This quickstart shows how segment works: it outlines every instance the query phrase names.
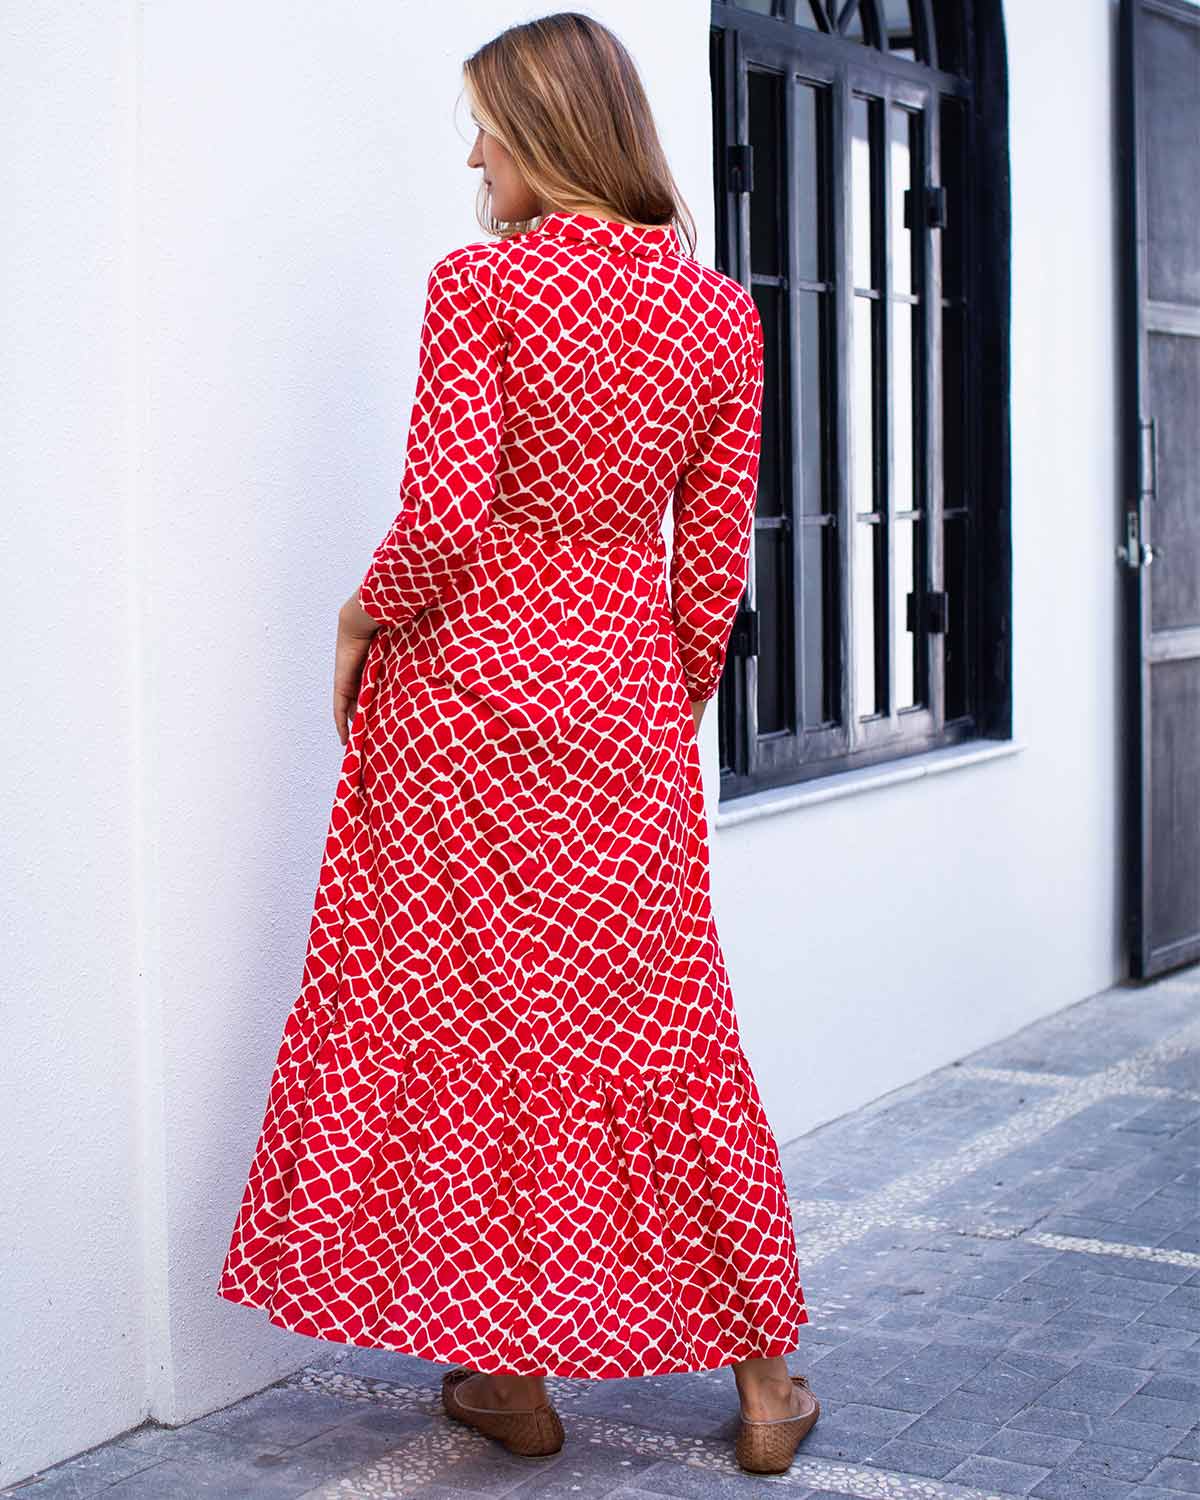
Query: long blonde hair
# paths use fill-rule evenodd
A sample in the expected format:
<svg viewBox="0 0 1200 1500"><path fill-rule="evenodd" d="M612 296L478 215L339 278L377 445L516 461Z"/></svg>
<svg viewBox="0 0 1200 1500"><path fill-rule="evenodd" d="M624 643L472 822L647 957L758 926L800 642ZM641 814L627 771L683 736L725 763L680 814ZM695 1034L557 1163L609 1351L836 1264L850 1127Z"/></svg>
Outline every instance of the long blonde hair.
<svg viewBox="0 0 1200 1500"><path fill-rule="evenodd" d="M695 254L696 226L670 171L643 85L632 57L614 33L593 18L576 12L559 12L505 29L466 58L462 69L478 122L504 146L527 185L543 204L543 213L598 204L610 208L614 216L640 224L673 225L688 254ZM496 221L488 211L486 189L482 186L476 217L486 232L503 236L533 228L539 220Z"/></svg>

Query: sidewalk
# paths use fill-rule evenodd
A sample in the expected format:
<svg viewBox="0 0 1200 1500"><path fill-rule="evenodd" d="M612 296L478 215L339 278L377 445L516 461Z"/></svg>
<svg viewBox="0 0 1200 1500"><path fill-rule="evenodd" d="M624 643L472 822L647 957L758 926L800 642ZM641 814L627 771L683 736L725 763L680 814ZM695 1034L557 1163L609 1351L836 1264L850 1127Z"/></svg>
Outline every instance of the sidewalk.
<svg viewBox="0 0 1200 1500"><path fill-rule="evenodd" d="M521 1459L440 1415L440 1365L362 1349L321 1361L263 1392L174 1431L147 1425L1 1492L27 1500L176 1500L302 1497L306 1500L462 1500L482 1496L645 1497L861 1496L868 1500L968 1500L1025 1494L1043 1500L1177 1500L1200 1496L1200 965L1145 987L1119 987L1085 1001L785 1146L809 1317L790 1367L808 1375L823 1412L786 1475L766 1480L741 1473L730 1452L737 1400L730 1372L599 1382L547 1380L568 1432L564 1450L550 1459Z"/></svg>

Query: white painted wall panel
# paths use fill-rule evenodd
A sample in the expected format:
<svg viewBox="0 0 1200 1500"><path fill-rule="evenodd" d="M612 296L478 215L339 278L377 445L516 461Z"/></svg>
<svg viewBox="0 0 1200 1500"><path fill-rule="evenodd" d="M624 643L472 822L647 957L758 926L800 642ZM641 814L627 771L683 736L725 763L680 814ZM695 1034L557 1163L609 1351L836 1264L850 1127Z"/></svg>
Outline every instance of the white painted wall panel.
<svg viewBox="0 0 1200 1500"><path fill-rule="evenodd" d="M265 1383L322 1348L217 1299L214 1286L259 1124L279 1033L298 986L321 849L341 754L328 705L335 616L395 511L426 270L443 250L479 236L458 63L481 40L536 8L405 3L340 6L91 0L70 10L10 5L3 62L6 179L3 478L12 534L4 555L14 693L6 796L9 1043L0 1102L16 1223L5 1241L3 1483L153 1415L183 1421ZM1116 426L1112 7L1107 0L1013 0L1009 7L1014 205L1013 396L1016 729L1025 751L996 762L713 830L713 880L744 1036L781 1141L1110 982L1123 970L1118 925ZM676 173L712 253L706 4L686 0L649 8L615 0L598 8L638 55ZM716 721L710 712L702 742L715 795Z"/></svg>

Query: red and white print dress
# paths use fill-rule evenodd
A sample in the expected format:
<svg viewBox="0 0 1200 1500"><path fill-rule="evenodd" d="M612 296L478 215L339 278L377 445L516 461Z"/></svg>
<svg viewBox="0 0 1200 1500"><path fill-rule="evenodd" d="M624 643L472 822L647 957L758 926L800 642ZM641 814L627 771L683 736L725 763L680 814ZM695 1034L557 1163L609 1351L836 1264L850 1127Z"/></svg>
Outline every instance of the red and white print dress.
<svg viewBox="0 0 1200 1500"><path fill-rule="evenodd" d="M737 282L679 250L674 231L554 210L529 231L451 250L430 271L398 516L372 557L359 597L381 626L369 647L325 845L300 993L283 1029L262 1128L217 1288L221 1297L265 1310L271 1323L320 1339L385 1348L484 1371L599 1378L700 1370L795 1350L806 1313L778 1149L742 1046L710 897L706 811L690 701L715 694L746 572L759 464L764 337L753 297ZM668 507L674 524L669 569L662 525Z"/></svg>

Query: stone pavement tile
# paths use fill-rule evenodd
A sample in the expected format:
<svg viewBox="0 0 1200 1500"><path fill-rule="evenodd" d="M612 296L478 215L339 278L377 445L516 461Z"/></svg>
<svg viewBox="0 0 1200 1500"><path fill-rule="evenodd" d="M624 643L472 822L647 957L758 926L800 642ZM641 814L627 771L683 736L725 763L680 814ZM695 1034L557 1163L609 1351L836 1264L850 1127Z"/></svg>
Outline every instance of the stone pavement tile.
<svg viewBox="0 0 1200 1500"><path fill-rule="evenodd" d="M972 1320L972 1327L982 1334L988 1321L998 1324L994 1331L994 1337L1005 1341L1009 1333L1009 1314L990 1297L978 1297L962 1291L956 1291L936 1299L933 1305L939 1312L956 1314Z"/></svg>
<svg viewBox="0 0 1200 1500"><path fill-rule="evenodd" d="M1101 1440L1083 1442L1062 1466L1075 1470L1096 1473L1106 1478L1120 1479L1132 1482L1144 1480L1158 1461L1154 1454Z"/></svg>
<svg viewBox="0 0 1200 1500"><path fill-rule="evenodd" d="M1195 1334L1200 1334L1200 1308L1169 1297L1140 1313L1133 1326L1138 1327L1146 1325L1175 1328ZM1170 1247L1170 1240L1177 1237L1171 1236L1165 1243Z"/></svg>
<svg viewBox="0 0 1200 1500"><path fill-rule="evenodd" d="M1156 1373L1141 1388L1139 1393L1144 1396L1160 1398L1190 1404L1200 1420L1200 1379L1169 1373Z"/></svg>
<svg viewBox="0 0 1200 1500"><path fill-rule="evenodd" d="M1082 1076L1112 1065L1195 1018L1195 991L1190 987L1169 988L1165 982L1156 982L1152 988L1138 993L1149 1001L1145 1006L1130 1005L1128 991L1121 987L1084 999L970 1055L970 1065Z"/></svg>
<svg viewBox="0 0 1200 1500"><path fill-rule="evenodd" d="M553 1469L545 1469L539 1464L535 1473L506 1493L524 1500L545 1496L563 1500L599 1500L627 1487L636 1487L644 1474L661 1463L661 1459L644 1455L635 1455L603 1445L576 1445L569 1452L566 1447ZM529 1460L531 1470L537 1461Z"/></svg>
<svg viewBox="0 0 1200 1500"><path fill-rule="evenodd" d="M865 1404L909 1413L915 1417L927 1411L945 1396L944 1389L919 1382L905 1375L899 1376L894 1373L865 1388L860 1397Z"/></svg>
<svg viewBox="0 0 1200 1500"><path fill-rule="evenodd" d="M806 1371L813 1394L822 1402L823 1408L830 1409L836 1404L858 1402L868 1405L880 1405L896 1410L908 1410L903 1403L889 1398L894 1381L890 1374L878 1379L869 1371L859 1375L841 1368L826 1370L816 1363Z"/></svg>
<svg viewBox="0 0 1200 1500"><path fill-rule="evenodd" d="M320 1463L327 1459L342 1472L367 1463L395 1449L407 1439L428 1430L430 1420L424 1413L383 1410L367 1410L358 1417L330 1428L286 1451L302 1461Z"/></svg>
<svg viewBox="0 0 1200 1500"><path fill-rule="evenodd" d="M1200 1374L1200 1340L1194 1340L1189 1343L1165 1347L1161 1355L1155 1362L1157 1367L1164 1371L1173 1371L1184 1373Z"/></svg>
<svg viewBox="0 0 1200 1500"><path fill-rule="evenodd" d="M888 1434L868 1432L858 1428L838 1428L831 1415L823 1411L820 1419L805 1437L801 1446L806 1456L853 1464L864 1462L888 1440Z"/></svg>
<svg viewBox="0 0 1200 1500"><path fill-rule="evenodd" d="M1118 1416L1097 1424L1096 1438L1101 1441L1140 1452L1161 1455L1170 1451L1181 1434L1178 1428L1165 1429L1157 1425L1125 1419Z"/></svg>
<svg viewBox="0 0 1200 1500"><path fill-rule="evenodd" d="M946 1482L961 1485L990 1493L997 1492L1004 1494L1027 1494L1035 1485L1046 1477L1049 1471L1044 1467L997 1458L974 1455L960 1462L943 1476Z"/></svg>
<svg viewBox="0 0 1200 1500"><path fill-rule="evenodd" d="M917 1350L911 1351L905 1359L888 1371L887 1380L894 1382L909 1380L945 1395L976 1376L992 1362L993 1355L965 1344L942 1342L932 1342Z"/></svg>
<svg viewBox="0 0 1200 1500"><path fill-rule="evenodd" d="M1033 1279L1046 1284L1057 1284L1089 1290L1096 1286L1108 1286L1118 1297L1126 1280L1164 1284L1164 1295L1174 1286L1184 1282L1189 1274L1185 1267L1115 1254L1081 1250L1058 1250L1056 1260L1033 1272Z"/></svg>
<svg viewBox="0 0 1200 1500"><path fill-rule="evenodd" d="M1161 1248L1193 1254L1200 1253L1200 1218L1192 1217L1183 1225L1164 1236L1159 1243Z"/></svg>
<svg viewBox="0 0 1200 1500"><path fill-rule="evenodd" d="M903 1436L889 1441L861 1461L865 1464L905 1474L935 1479L940 1478L961 1461L961 1455L952 1449L911 1441Z"/></svg>
<svg viewBox="0 0 1200 1500"><path fill-rule="evenodd" d="M907 1299L894 1310L881 1313L873 1325L884 1333L906 1334L916 1342L954 1337L958 1319L931 1309L922 1309Z"/></svg>
<svg viewBox="0 0 1200 1500"><path fill-rule="evenodd" d="M166 1459L229 1458L253 1458L263 1446L217 1432L193 1422L174 1428L148 1423L113 1440L114 1445L135 1451L143 1456L147 1463ZM269 1447L267 1451L278 1451Z"/></svg>
<svg viewBox="0 0 1200 1500"><path fill-rule="evenodd" d="M1001 1318L979 1318L965 1312L942 1311L942 1326L936 1334L913 1352L914 1358L925 1362L928 1368L960 1372L963 1379L993 1359L1018 1336L1018 1328Z"/></svg>
<svg viewBox="0 0 1200 1500"><path fill-rule="evenodd" d="M812 1491L778 1477L758 1476L744 1471L731 1460L731 1470L721 1470L670 1460L661 1460L642 1472L628 1489L614 1491L612 1496L669 1496L689 1500L763 1500L784 1495L789 1500L799 1500ZM798 1450L797 1456L805 1452L808 1441L807 1437ZM563 1492L563 1500L567 1500L567 1492Z"/></svg>
<svg viewBox="0 0 1200 1500"><path fill-rule="evenodd" d="M431 1481L419 1486L405 1489L405 1500L438 1500L478 1500L479 1491L468 1491L452 1487L439 1481ZM351 1494L347 1500L355 1500ZM307 1500L302 1495L299 1500Z"/></svg>
<svg viewBox="0 0 1200 1500"><path fill-rule="evenodd" d="M1186 1053L1179 1056L1158 1061L1147 1073L1146 1081L1156 1086L1171 1088L1181 1092L1193 1093L1200 1089L1200 1070L1194 1053Z"/></svg>
<svg viewBox="0 0 1200 1500"><path fill-rule="evenodd" d="M1139 1233L1135 1227L1118 1224L1110 1220L1090 1217L1071 1211L1066 1211L1047 1215L1039 1221L1037 1227L1039 1232L1067 1235L1081 1239L1102 1241L1108 1243L1138 1247L1154 1246L1160 1241L1162 1231L1157 1230Z"/></svg>
<svg viewBox="0 0 1200 1500"><path fill-rule="evenodd" d="M1105 1217L1126 1232L1121 1237L1125 1240L1134 1236L1153 1242L1160 1241L1163 1235L1177 1233L1196 1222L1196 1203L1192 1192L1178 1193L1170 1184L1160 1188L1142 1201L1128 1208L1123 1212L1115 1208Z"/></svg>
<svg viewBox="0 0 1200 1500"><path fill-rule="evenodd" d="M946 1416L924 1415L904 1431L906 1441L918 1442L951 1449L963 1455L978 1452L996 1433L996 1427L990 1423L958 1419Z"/></svg>
<svg viewBox="0 0 1200 1500"><path fill-rule="evenodd" d="M1104 1313L1110 1310L1110 1301L1098 1298L1091 1304L1085 1299L1065 1290L1057 1292L1044 1287L1040 1288L1028 1283L1020 1283L1009 1288L994 1298L991 1311L993 1316L998 1315L1007 1323L1026 1325L1039 1328L1067 1307L1076 1306Z"/></svg>
<svg viewBox="0 0 1200 1500"><path fill-rule="evenodd" d="M1148 1484L1129 1487L1128 1500L1183 1500L1181 1492Z"/></svg>
<svg viewBox="0 0 1200 1500"><path fill-rule="evenodd" d="M1182 1437L1170 1450L1170 1456L1200 1461L1200 1427L1196 1427Z"/></svg>
<svg viewBox="0 0 1200 1500"><path fill-rule="evenodd" d="M1138 1305L1135 1301L1125 1303L1129 1324L1120 1338L1100 1337L1094 1341L1090 1356L1101 1362L1113 1364L1142 1364L1148 1367L1168 1366L1185 1372L1189 1361L1177 1357L1196 1344L1197 1334L1192 1331L1146 1320L1141 1316L1149 1304ZM1119 1350L1124 1346L1139 1353L1139 1358L1110 1357L1105 1350L1107 1345ZM1122 1304L1119 1284L1116 1290L1106 1292L1105 1297L1110 1308ZM1169 1292L1151 1305L1157 1306L1174 1294ZM1200 1364L1193 1355L1192 1369L1200 1368Z"/></svg>
<svg viewBox="0 0 1200 1500"><path fill-rule="evenodd" d="M1123 1124L1120 1129L1157 1136L1169 1137L1200 1119L1200 1103L1194 1099L1161 1097L1150 1100Z"/></svg>
<svg viewBox="0 0 1200 1500"><path fill-rule="evenodd" d="M407 1386L437 1388L447 1366L392 1350L357 1347L337 1360L336 1372L389 1381Z"/></svg>
<svg viewBox="0 0 1200 1500"><path fill-rule="evenodd" d="M956 1293L991 1303L998 1301L1002 1296L1020 1287L1026 1296L1035 1295L1050 1301L1052 1294L1049 1288L1040 1289L1035 1293L1021 1267L998 1263L994 1263L981 1267L968 1275L958 1278L953 1289ZM1057 1301L1069 1300L1070 1292L1064 1289L1053 1298Z"/></svg>
<svg viewBox="0 0 1200 1500"><path fill-rule="evenodd" d="M362 1411L363 1402L351 1398L306 1391L283 1385L276 1385L199 1419L193 1425L269 1449L282 1450L302 1444L325 1430L353 1418Z"/></svg>
<svg viewBox="0 0 1200 1500"><path fill-rule="evenodd" d="M404 1485L405 1500L416 1497L426 1500L444 1486L455 1494L461 1492L475 1495L506 1496L535 1474L558 1472L567 1455L565 1446L558 1454L531 1457L509 1453L500 1444L481 1435L468 1433L469 1450L455 1449L437 1470L436 1476L423 1484Z"/></svg>
<svg viewBox="0 0 1200 1500"><path fill-rule="evenodd" d="M1031 1403L1043 1391L1058 1383L1071 1372L1072 1367L1067 1361L1026 1351L1005 1349L961 1382L963 1391L974 1393L994 1393L1002 1396L1019 1395Z"/></svg>
<svg viewBox="0 0 1200 1500"><path fill-rule="evenodd" d="M1141 1388L1145 1385L1150 1377L1144 1371L1118 1367L1110 1367L1090 1361L1081 1361L1072 1371L1043 1392L1038 1399L1039 1405L1088 1412L1101 1416L1111 1416Z"/></svg>
<svg viewBox="0 0 1200 1500"><path fill-rule="evenodd" d="M998 1430L1008 1419L1027 1407L1030 1403L1025 1396L1015 1392L1004 1395L994 1392L970 1392L960 1389L944 1397L928 1411L927 1419L951 1419L964 1421Z"/></svg>
<svg viewBox="0 0 1200 1500"><path fill-rule="evenodd" d="M1038 1466L1050 1470L1064 1463L1080 1445L1077 1439L1020 1429L1006 1426L983 1444L979 1452L984 1456L1002 1458Z"/></svg>
<svg viewBox="0 0 1200 1500"><path fill-rule="evenodd" d="M901 1367L908 1365L919 1351L910 1341L901 1338L861 1335L820 1358L808 1361L804 1369L814 1389L819 1396L818 1384L822 1382L832 1395L837 1383L853 1383L857 1388L885 1378Z"/></svg>
<svg viewBox="0 0 1200 1500"><path fill-rule="evenodd" d="M161 1461L104 1490L106 1500L294 1500L309 1490L344 1473L349 1465L328 1455L304 1459L293 1450L286 1453L261 1453L251 1458L201 1456Z"/></svg>
<svg viewBox="0 0 1200 1500"><path fill-rule="evenodd" d="M1051 1331L1062 1330L1068 1333L1088 1334L1092 1337L1111 1337L1130 1326L1128 1317L1108 1316L1073 1305L1057 1313L1038 1329Z"/></svg>
<svg viewBox="0 0 1200 1500"><path fill-rule="evenodd" d="M1146 1483L1193 1495L1200 1494L1200 1464L1194 1461L1173 1457L1168 1457L1161 1460L1146 1477Z"/></svg>
<svg viewBox="0 0 1200 1500"><path fill-rule="evenodd" d="M1008 1342L1007 1349L1016 1352L1033 1352L1050 1356L1072 1363L1084 1353L1095 1347L1097 1342L1096 1335L1088 1331L1058 1326L1047 1323L1032 1329L1023 1329Z"/></svg>
<svg viewBox="0 0 1200 1500"><path fill-rule="evenodd" d="M792 1479L790 1488L784 1492L789 1500L855 1500L862 1494L862 1486L856 1482L856 1476L849 1473L841 1489L827 1487L804 1490ZM906 1484L903 1478L896 1482L897 1491L901 1494L911 1487Z"/></svg>
<svg viewBox="0 0 1200 1500"><path fill-rule="evenodd" d="M736 1424L739 1407L737 1391L732 1374L723 1371L712 1374L680 1374L667 1377L581 1382L579 1391L561 1409L565 1425L569 1425L572 1414L604 1419L645 1430L689 1436L721 1435L730 1424Z"/></svg>
<svg viewBox="0 0 1200 1500"><path fill-rule="evenodd" d="M1196 1408L1194 1403L1175 1400L1168 1400L1139 1393L1131 1397L1120 1406L1117 1414L1122 1418L1164 1427L1188 1429L1196 1423Z"/></svg>
<svg viewBox="0 0 1200 1500"><path fill-rule="evenodd" d="M1084 1306L1097 1311L1111 1310L1115 1307L1125 1307L1135 1319L1148 1308L1173 1299L1180 1290L1160 1281L1126 1276L1102 1278L1092 1274L1088 1279L1077 1300Z"/></svg>
<svg viewBox="0 0 1200 1500"><path fill-rule="evenodd" d="M131 1448L108 1443L70 1458L58 1464L40 1471L12 1486L0 1490L2 1496L21 1496L23 1500L86 1500L125 1477L158 1462L155 1458Z"/></svg>
<svg viewBox="0 0 1200 1500"><path fill-rule="evenodd" d="M813 1434L822 1429L828 1437L832 1432L861 1434L874 1440L872 1447L877 1447L884 1442L911 1427L915 1419L907 1412L855 1403L839 1403L833 1406L823 1406L816 1425L810 1430Z"/></svg>
<svg viewBox="0 0 1200 1500"><path fill-rule="evenodd" d="M581 1388L572 1393L569 1401L559 1403L560 1414L566 1424L568 1413L600 1418L635 1424L642 1412L657 1405L650 1394L642 1393L638 1378L599 1380L581 1383Z"/></svg>
<svg viewBox="0 0 1200 1500"><path fill-rule="evenodd" d="M1082 1441L1096 1436L1100 1420L1090 1413L1045 1406L1035 1403L1012 1416L1006 1424L1009 1428L1072 1438Z"/></svg>
<svg viewBox="0 0 1200 1500"><path fill-rule="evenodd" d="M1061 1468L1051 1472L1028 1492L1036 1500L1128 1500L1131 1486L1121 1481L1104 1479L1089 1473L1081 1474L1071 1470Z"/></svg>

